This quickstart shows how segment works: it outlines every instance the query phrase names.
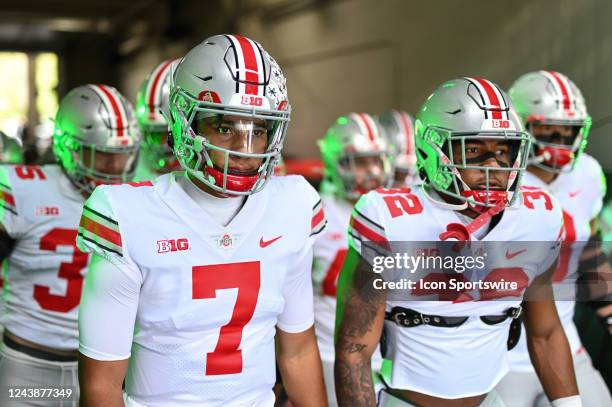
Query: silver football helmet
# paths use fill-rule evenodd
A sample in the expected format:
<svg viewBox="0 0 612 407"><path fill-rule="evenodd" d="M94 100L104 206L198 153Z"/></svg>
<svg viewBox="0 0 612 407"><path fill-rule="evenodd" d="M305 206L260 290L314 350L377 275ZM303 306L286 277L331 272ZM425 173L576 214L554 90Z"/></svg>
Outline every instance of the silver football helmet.
<svg viewBox="0 0 612 407"><path fill-rule="evenodd" d="M381 187L389 186L391 171L388 142L383 134L383 130L371 115L364 113L351 113L347 115L339 117L328 130L323 138L318 141L324 165L324 179L322 189L329 193L333 193L342 198L356 199L369 190L363 186L371 181ZM382 167L381 173L368 173L368 178L360 182L356 179L357 169L356 161L362 157L373 157L379 159Z"/></svg>
<svg viewBox="0 0 612 407"><path fill-rule="evenodd" d="M175 153L181 165L187 172L213 190L225 195L248 195L260 191L273 173L280 156L291 112L288 100L285 77L275 60L256 42L246 37L235 35L218 35L209 38L194 48L182 59L173 75L170 93L170 124ZM247 136L244 144L237 150L213 143L206 131L233 137L238 134ZM236 162L241 160L255 160L262 162L256 170L248 171L232 168L229 161ZM255 140L265 136L265 148L255 147ZM222 162L214 162L214 156L222 158Z"/></svg>
<svg viewBox="0 0 612 407"><path fill-rule="evenodd" d="M107 85L91 84L77 87L68 93L61 101L55 120L55 129L53 139L53 151L58 161L74 184L83 191L90 192L98 185L102 184L126 182L133 178L140 140L140 134L132 106L116 89ZM111 171L100 169L96 162L103 158L114 170Z"/></svg>
<svg viewBox="0 0 612 407"><path fill-rule="evenodd" d="M164 61L154 68L141 85L137 98L136 113L139 125L143 135L141 150L141 159L144 158L149 166L158 172L166 172L171 170L178 164L172 150L168 145L167 140L169 132L168 124L164 115L168 115L168 106L171 70L173 64L177 65L180 59L170 59Z"/></svg>
<svg viewBox="0 0 612 407"><path fill-rule="evenodd" d="M455 198L463 203L459 205L449 205L456 209L463 209L469 206L476 211L482 211L488 207L493 207L502 199L510 206L519 194L509 193L516 190L526 166L530 144L530 136L524 131L521 121L511 105L508 97L497 85L485 79L477 78L462 78L448 81L439 86L427 99L419 111L415 122L417 165L425 185L434 189L440 194ZM466 157L465 143L476 139L481 141L495 139L508 141L509 149L509 161L507 165L490 166L476 165L482 161ZM463 180L459 171L464 169L482 170L485 174L485 185L480 189L472 189ZM505 171L510 172L505 190L494 189L490 183L492 171ZM453 152L456 148L460 149L459 162L455 161Z"/></svg>
<svg viewBox="0 0 612 407"><path fill-rule="evenodd" d="M566 138L554 133L548 136L533 137L533 150L529 163L551 172L559 173L563 171L571 170L586 146L591 123L591 119L587 111L585 100L577 86L566 76L558 72L541 70L523 75L513 84L509 91L509 95L527 130L533 133L533 125L559 125L572 127L572 137ZM557 143L561 140L567 139L567 143Z"/></svg>
<svg viewBox="0 0 612 407"><path fill-rule="evenodd" d="M418 173L416 167L416 160L413 119L406 111L390 110L379 115L378 120L388 138L391 155L391 159L394 171L395 181L403 186L408 185L412 185L418 182Z"/></svg>

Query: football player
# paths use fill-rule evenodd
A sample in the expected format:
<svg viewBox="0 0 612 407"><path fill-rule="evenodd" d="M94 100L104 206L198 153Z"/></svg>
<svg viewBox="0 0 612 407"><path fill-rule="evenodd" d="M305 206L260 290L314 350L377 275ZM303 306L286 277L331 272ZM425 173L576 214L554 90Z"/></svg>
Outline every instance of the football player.
<svg viewBox="0 0 612 407"><path fill-rule="evenodd" d="M389 141L393 170L393 187L402 187L414 185L420 182L416 166L416 159L414 137L413 120L406 111L390 110L379 115L378 120L383 129Z"/></svg>
<svg viewBox="0 0 612 407"><path fill-rule="evenodd" d="M61 101L56 117L52 148L59 164L39 166L9 165L0 167L2 210L0 236L3 248L12 246L12 250L4 250L2 256L6 261L4 296L7 310L4 320L3 344L0 348L0 386L5 393L8 387L18 388L23 386L72 388L71 405L78 403L77 361L78 352L77 316L89 255L76 248L77 230L83 204L96 185L129 181L134 173L140 136L132 107L116 89L105 85L85 85L73 89ZM57 401L42 401L31 405L58 405Z"/></svg>
<svg viewBox="0 0 612 407"><path fill-rule="evenodd" d="M325 233L317 240L314 246L313 279L315 290L315 322L317 339L322 360L329 404L336 405L333 370L334 358L334 349L333 338L335 322L336 296L336 288L338 276L348 249L348 243L346 235L353 205L361 195L373 189L388 186L391 176L388 146L380 128L373 117L364 113L352 113L338 118L318 143L324 165L324 179L320 188L323 205L328 221ZM375 353L372 368L377 371L382 361L379 353Z"/></svg>
<svg viewBox="0 0 612 407"><path fill-rule="evenodd" d="M23 152L21 140L11 137L10 137L0 130L0 163L5 164L18 164L23 162ZM1 253L9 253L12 249L13 245L11 240L0 240L0 254L0 258L4 259L7 257ZM7 264L6 261L0 261L0 292L2 291L3 283L3 279L2 275ZM4 300L0 297L0 318L4 317L5 311ZM3 329L2 323L0 321L0 334L2 333ZM8 246L3 246L8 243Z"/></svg>
<svg viewBox="0 0 612 407"><path fill-rule="evenodd" d="M318 193L300 176L272 176L283 145L290 114L284 75L272 57L256 42L240 35L218 35L209 38L191 50L175 69L170 88L170 124L174 151L184 171L165 174L146 186L104 186L96 189L85 205L77 244L92 255L92 266L87 278L79 318L81 395L86 406L123 406L121 382L125 379L126 405L166 406L171 405L196 406L208 405L273 406L275 375L275 337L278 344L276 356L289 398L296 405L325 405L325 390L314 329L312 280L312 244L326 223Z"/></svg>
<svg viewBox="0 0 612 407"><path fill-rule="evenodd" d="M520 314L523 294L532 299L524 305L530 352L549 398L558 402L571 402L578 395L568 346L550 292L549 280L557 255L562 226L561 210L554 198L540 190L518 192L520 177L526 166L530 140L506 95L492 82L479 78L462 78L445 82L430 95L419 112L415 126L418 169L425 175L423 186L373 191L361 197L352 213L348 254L341 273L338 289L335 376L338 405L376 405L370 372L370 359L385 327L382 375L387 387L379 393L379 405L434 406L502 406L501 400L492 389L508 370L507 351L514 338L509 335L509 326ZM464 246L454 243L454 247L484 246L485 242L520 242L512 250L489 244L491 256L483 277L473 270L465 274L450 266L454 274L417 274L420 278L399 292L382 287L374 268L379 259L366 254L373 247L385 254L395 241L425 244L425 249L441 247L440 240L463 241ZM432 283L462 281L473 283L475 288L468 290L431 288ZM517 287L495 290L486 286L512 280Z"/></svg>
<svg viewBox="0 0 612 407"><path fill-rule="evenodd" d="M143 140L138 161L136 176L137 181L151 180L162 174L175 170L180 167L168 143L169 128L164 114L168 114L169 83L173 64L177 64L179 60L168 59L156 66L143 82L139 90L137 98L136 112L139 125L143 135Z"/></svg>
<svg viewBox="0 0 612 407"><path fill-rule="evenodd" d="M574 368L583 406L612 406L612 400L600 373L593 368L590 358L582 345L575 325L573 321L575 304L573 292L582 255L589 255L584 243L597 240L596 220L602 208L605 191L605 182L601 167L595 159L584 152L591 123L583 96L577 86L565 75L552 71L537 71L524 74L512 85L509 95L527 129L533 137L533 149L530 164L523 180L523 184L543 189L558 199L562 207L565 229L565 236L557 270L553 276L555 293L561 300L556 302L558 313L570 345L574 361ZM507 406L524 406L547 405L547 400L530 360L526 340L520 340L516 348L510 352L511 371L498 386L498 390ZM568 296L568 287L572 292Z"/></svg>

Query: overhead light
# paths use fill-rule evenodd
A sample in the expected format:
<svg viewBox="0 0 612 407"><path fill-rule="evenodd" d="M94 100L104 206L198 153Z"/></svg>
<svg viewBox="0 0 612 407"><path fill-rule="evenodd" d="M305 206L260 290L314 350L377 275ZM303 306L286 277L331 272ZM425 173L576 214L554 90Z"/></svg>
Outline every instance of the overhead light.
<svg viewBox="0 0 612 407"><path fill-rule="evenodd" d="M96 30L96 21L88 19L64 18L57 19L50 19L46 21L46 25L48 26L50 30L56 31L71 32L83 32L92 31Z"/></svg>

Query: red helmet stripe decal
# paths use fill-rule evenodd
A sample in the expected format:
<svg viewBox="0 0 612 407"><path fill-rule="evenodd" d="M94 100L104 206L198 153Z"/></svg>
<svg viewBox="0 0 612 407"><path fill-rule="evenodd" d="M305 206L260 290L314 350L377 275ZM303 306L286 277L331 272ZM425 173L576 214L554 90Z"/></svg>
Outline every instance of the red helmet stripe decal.
<svg viewBox="0 0 612 407"><path fill-rule="evenodd" d="M169 71L170 66L173 60L167 60L158 66L156 70L153 75L153 80L150 85L148 96L148 104L150 112L157 114L156 105L160 105L161 93L161 86L162 80Z"/></svg>
<svg viewBox="0 0 612 407"><path fill-rule="evenodd" d="M571 100L569 92L569 87L565 79L562 75L557 72L551 71L547 71L551 76L556 84L561 94L561 97L564 110L571 110L571 105L570 100Z"/></svg>
<svg viewBox="0 0 612 407"><path fill-rule="evenodd" d="M242 79L246 82L244 92L247 94L257 95L259 86L257 84L262 82L259 79L260 73L256 53L255 45L247 38L242 36L234 35L233 37L239 45L240 50L237 54L241 55L244 62L244 66L245 78Z"/></svg>
<svg viewBox="0 0 612 407"><path fill-rule="evenodd" d="M122 101L118 97L115 93L115 90L105 85L99 84L90 86L100 97L103 103L106 107L111 121L111 130L115 132L117 137L123 137L125 134L125 127L127 122L126 115Z"/></svg>
<svg viewBox="0 0 612 407"><path fill-rule="evenodd" d="M405 142L406 144L404 153L408 155L412 155L414 150L412 122L409 116L404 112L395 112L397 118L399 118L400 127L402 128L402 132L405 138Z"/></svg>
<svg viewBox="0 0 612 407"><path fill-rule="evenodd" d="M502 119L502 113L501 109L503 108L502 102L500 99L494 89L494 85L491 84L488 80L480 78L473 78L473 80L477 82L485 92L486 97L489 101L488 106L492 114L492 119Z"/></svg>
<svg viewBox="0 0 612 407"><path fill-rule="evenodd" d="M355 115L360 118L366 130L367 134L368 137L371 143L375 144L376 142L376 129L375 124L372 119L368 114L363 113L359 113Z"/></svg>

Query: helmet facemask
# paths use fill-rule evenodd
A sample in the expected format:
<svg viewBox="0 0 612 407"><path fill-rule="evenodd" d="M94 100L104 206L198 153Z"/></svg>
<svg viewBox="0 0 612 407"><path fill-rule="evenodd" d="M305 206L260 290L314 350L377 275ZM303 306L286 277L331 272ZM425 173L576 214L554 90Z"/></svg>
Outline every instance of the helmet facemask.
<svg viewBox="0 0 612 407"><path fill-rule="evenodd" d="M533 147L529 161L529 165L533 165L546 171L558 174L571 171L575 166L576 162L586 146L590 129L592 122L590 117L586 117L588 118L582 122L577 123L573 121L531 121L527 123L527 128L533 137L532 141ZM533 127L537 125L548 125L571 126L572 130L571 136L561 136L557 131L547 135L541 135L535 136ZM558 142L561 139L562 143Z"/></svg>
<svg viewBox="0 0 612 407"><path fill-rule="evenodd" d="M132 180L135 174L138 154L138 143L128 146L108 147L90 144L84 144L71 137L60 137L56 136L54 140L54 150L60 163L75 186L87 193L91 193L96 186L107 184L116 184ZM105 166L97 161L102 160L102 154L109 155L103 160L124 160L123 165L117 166L122 170L109 172L96 168Z"/></svg>
<svg viewBox="0 0 612 407"><path fill-rule="evenodd" d="M241 107L199 100L178 87L174 87L170 97L170 110L175 154L182 167L195 178L213 190L226 196L249 195L260 191L271 177L279 159L290 116L290 110L276 110L253 107ZM232 128L225 123L225 118L234 123L233 129L246 136L243 146L240 151L214 144L210 137L202 131L202 125L210 127L212 121L220 121L221 127ZM231 168L230 163L247 160L262 160L258 167L246 172L238 168ZM267 138L260 153L254 148L256 139L262 136L255 133L265 130Z"/></svg>
<svg viewBox="0 0 612 407"><path fill-rule="evenodd" d="M339 177L342 183L344 192L344 197L351 200L356 200L362 195L374 189L381 187L389 187L391 182L391 167L387 153L383 151L375 151L368 153L344 153L338 161L337 169ZM369 168L359 168L364 167L368 164L363 162L369 158L379 161L380 172L377 174L373 173ZM365 177L359 180L361 173L365 173Z"/></svg>
<svg viewBox="0 0 612 407"><path fill-rule="evenodd" d="M441 194L463 202L460 209L469 207L477 212L481 212L497 205L501 199L507 202L506 206L512 205L519 194L514 193L527 164L527 160L530 148L530 138L527 133L519 131L500 131L456 132L430 125L424 132L422 139L426 144L425 149L421 145L417 151L419 168L425 179L425 183ZM492 152L488 152L475 156L466 151L466 144L471 144L472 140L479 143L504 141L507 149L506 157L503 161L498 160ZM478 181L478 185L469 186L460 174L465 170L476 170L484 173L483 179ZM493 158L497 162L496 166L482 165ZM504 186L497 178L505 178L503 173L509 173Z"/></svg>

